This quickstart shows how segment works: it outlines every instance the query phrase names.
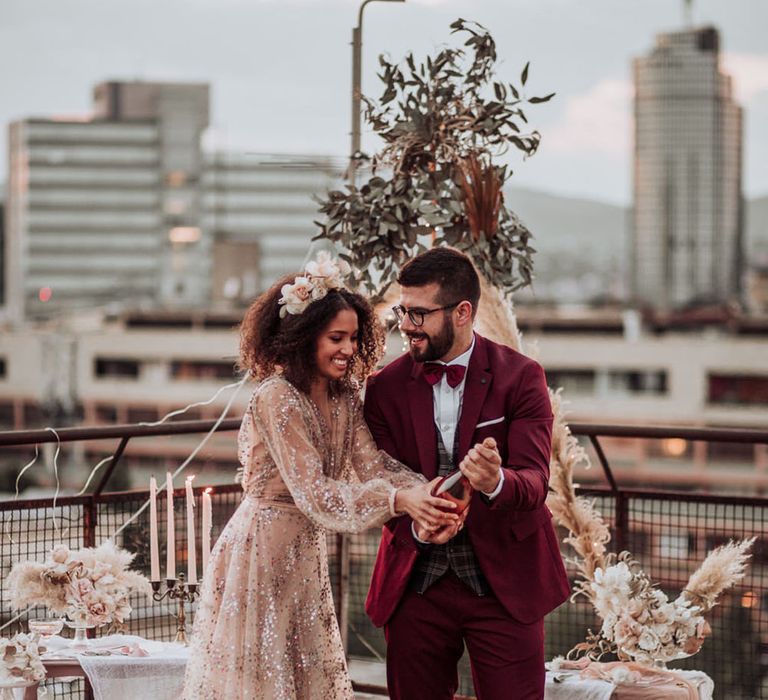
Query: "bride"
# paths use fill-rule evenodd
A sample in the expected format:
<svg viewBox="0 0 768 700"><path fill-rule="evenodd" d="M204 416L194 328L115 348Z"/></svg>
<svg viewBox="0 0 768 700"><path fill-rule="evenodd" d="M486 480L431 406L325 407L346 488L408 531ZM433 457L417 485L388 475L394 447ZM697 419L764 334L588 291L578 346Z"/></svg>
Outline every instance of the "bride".
<svg viewBox="0 0 768 700"><path fill-rule="evenodd" d="M241 324L241 365L259 380L244 416L238 440L244 498L215 545L203 581L185 681L184 699L230 700L350 699L354 697L336 620L327 565L326 531L361 532L404 512L429 530L458 523L458 516L444 512L446 501L432 497L423 478L377 449L365 423L357 388L379 360L384 336L368 301L343 287L340 268L326 256L308 264L304 275L282 279L254 302Z"/></svg>

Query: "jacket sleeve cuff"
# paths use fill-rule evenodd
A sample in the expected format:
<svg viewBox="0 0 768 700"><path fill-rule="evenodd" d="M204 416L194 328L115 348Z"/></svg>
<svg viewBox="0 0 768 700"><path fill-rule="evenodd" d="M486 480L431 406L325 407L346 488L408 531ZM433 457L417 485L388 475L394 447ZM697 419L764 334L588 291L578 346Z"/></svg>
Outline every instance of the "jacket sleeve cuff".
<svg viewBox="0 0 768 700"><path fill-rule="evenodd" d="M505 479L505 474L503 469L499 469L499 481L495 489L491 492L482 492L482 495L489 501L491 501L497 497L502 490Z"/></svg>
<svg viewBox="0 0 768 700"><path fill-rule="evenodd" d="M415 542L420 549L424 549L430 547L432 544L424 540L420 539L416 533L415 523L413 521L411 524L411 533Z"/></svg>

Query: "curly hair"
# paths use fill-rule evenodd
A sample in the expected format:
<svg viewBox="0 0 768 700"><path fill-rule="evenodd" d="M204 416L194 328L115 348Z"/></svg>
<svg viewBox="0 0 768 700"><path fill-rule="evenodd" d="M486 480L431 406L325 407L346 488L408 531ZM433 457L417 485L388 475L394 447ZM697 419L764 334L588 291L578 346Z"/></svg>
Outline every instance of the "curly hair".
<svg viewBox="0 0 768 700"><path fill-rule="evenodd" d="M292 283L297 275L286 275L255 300L246 313L240 326L240 349L239 368L250 371L255 379L260 380L276 372L281 372L283 376L301 391L308 393L313 379L317 376L316 354L318 337L340 311L349 309L356 312L358 320L358 349L352 358L347 373L340 381L332 383L332 390L338 391L344 388L357 388L374 369L383 353L384 331L370 303L362 296L342 288L330 290L324 298L310 303L302 313L281 318L279 301L283 285Z"/></svg>

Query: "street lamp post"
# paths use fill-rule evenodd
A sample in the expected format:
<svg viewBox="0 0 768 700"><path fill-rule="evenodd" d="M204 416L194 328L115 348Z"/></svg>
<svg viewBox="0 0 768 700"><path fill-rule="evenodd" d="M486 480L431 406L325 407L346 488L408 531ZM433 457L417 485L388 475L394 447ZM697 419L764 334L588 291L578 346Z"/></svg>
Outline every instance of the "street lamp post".
<svg viewBox="0 0 768 700"><path fill-rule="evenodd" d="M405 2L405 0L364 0L360 6L358 16L357 26L353 27L352 40L352 74L351 149L348 176L350 183L354 185L361 146L361 74L362 28L363 12L367 4L374 1L385 2ZM349 535L339 533L337 540L339 563L339 580L338 620L343 646L346 653L348 645L349 608L350 562L350 542Z"/></svg>
<svg viewBox="0 0 768 700"><path fill-rule="evenodd" d="M360 6L358 16L357 26L353 27L352 34L352 82L351 125L351 149L349 169L349 176L350 182L354 182L361 145L361 62L363 14L366 5L373 1L386 2L405 2L405 0L364 0Z"/></svg>

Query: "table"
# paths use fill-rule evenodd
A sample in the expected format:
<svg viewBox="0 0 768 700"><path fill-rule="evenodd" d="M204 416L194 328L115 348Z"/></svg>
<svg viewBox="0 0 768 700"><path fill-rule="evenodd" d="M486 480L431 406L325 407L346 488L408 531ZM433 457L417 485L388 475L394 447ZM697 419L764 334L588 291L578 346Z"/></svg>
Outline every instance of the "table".
<svg viewBox="0 0 768 700"><path fill-rule="evenodd" d="M714 682L703 671L663 670L650 669L633 663L566 662L565 667L553 671L549 662L546 676L545 700L713 700ZM579 668L568 668L571 664Z"/></svg>
<svg viewBox="0 0 768 700"><path fill-rule="evenodd" d="M136 696L136 682L140 678L143 696L159 700L174 700L181 695L189 650L181 644L155 641L132 635L110 635L93 640L85 650L72 650L70 640L54 637L46 641L45 645L48 650L41 658L47 673L47 678L85 677L92 688L95 700L134 700ZM35 700L37 696L37 686L30 686L25 691L24 700Z"/></svg>

